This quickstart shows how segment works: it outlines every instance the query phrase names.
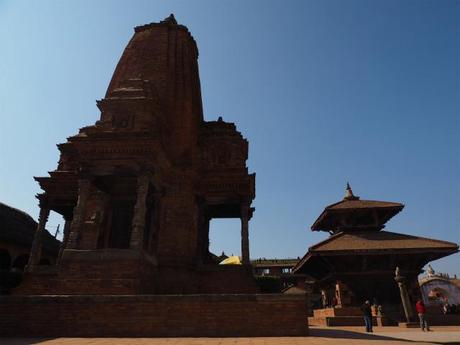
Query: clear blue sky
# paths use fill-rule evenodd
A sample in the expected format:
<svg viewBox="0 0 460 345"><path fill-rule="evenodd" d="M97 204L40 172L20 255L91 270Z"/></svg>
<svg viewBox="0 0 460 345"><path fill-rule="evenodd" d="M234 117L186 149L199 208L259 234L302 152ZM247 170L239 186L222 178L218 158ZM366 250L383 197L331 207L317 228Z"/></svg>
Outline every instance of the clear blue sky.
<svg viewBox="0 0 460 345"><path fill-rule="evenodd" d="M159 21L171 13L192 32L199 46L199 60L205 116L208 121L223 115L224 120L234 122L250 143L249 170L257 173L256 213L250 224L251 257L301 257L311 245L327 237L326 233L313 233L308 229L325 206L342 199L347 180L361 198L404 202L406 208L388 224L387 230L460 242L460 1L327 0L307 1L93 1L0 1L0 200L38 217L38 208L34 195L40 191L32 176L44 176L56 167L58 156L56 145L100 117L94 101L103 97L114 68L136 25ZM239 253L239 221L213 221L211 233L212 248L216 252ZM433 263L435 269L460 274L460 254ZM50 228L60 222L59 216L50 218Z"/></svg>

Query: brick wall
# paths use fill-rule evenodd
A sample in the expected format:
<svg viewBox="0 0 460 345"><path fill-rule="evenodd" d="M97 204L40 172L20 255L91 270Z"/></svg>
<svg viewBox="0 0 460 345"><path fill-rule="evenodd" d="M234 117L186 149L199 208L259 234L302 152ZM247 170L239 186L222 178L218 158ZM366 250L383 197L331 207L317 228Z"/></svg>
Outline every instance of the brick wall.
<svg viewBox="0 0 460 345"><path fill-rule="evenodd" d="M24 273L22 284L11 293L18 295L118 295L151 294L240 294L258 293L258 289L252 274L252 268L241 265L214 265L191 267L163 266L159 268L144 255L132 250L105 250L85 251L65 250L63 260L59 266L36 267L35 271L31 273Z"/></svg>
<svg viewBox="0 0 460 345"><path fill-rule="evenodd" d="M274 294L276 295L256 295L174 295L104 296L0 296L0 335L21 337L40 336L52 337L67 336L160 337L213 336L299 336L308 334L306 302L305 296Z"/></svg>

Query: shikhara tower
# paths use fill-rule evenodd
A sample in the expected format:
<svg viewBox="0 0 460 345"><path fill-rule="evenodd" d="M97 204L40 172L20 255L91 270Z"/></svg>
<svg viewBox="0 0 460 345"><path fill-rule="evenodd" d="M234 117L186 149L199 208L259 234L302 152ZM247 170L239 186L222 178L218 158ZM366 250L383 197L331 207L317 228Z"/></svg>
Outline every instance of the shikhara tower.
<svg viewBox="0 0 460 345"><path fill-rule="evenodd" d="M58 146L61 153L58 167L47 177L36 178L44 192L38 195L41 209L39 223L24 282L19 291L28 293L83 294L101 293L114 294L159 293L252 292L256 290L250 267L248 223L254 210L251 205L255 195L255 174L247 174L248 143L232 123L225 122L220 118L216 121L204 121L197 59L198 51L195 41L185 26L179 25L172 15L161 22L136 27L134 35L122 54L104 98L96 103L102 114L95 124L81 129L79 133ZM209 252L209 223L212 218L241 218L241 248L243 265L230 267L217 266ZM50 209L60 214L66 219L62 248L58 264L54 267L39 266L42 235ZM224 278L229 284L222 284Z"/></svg>

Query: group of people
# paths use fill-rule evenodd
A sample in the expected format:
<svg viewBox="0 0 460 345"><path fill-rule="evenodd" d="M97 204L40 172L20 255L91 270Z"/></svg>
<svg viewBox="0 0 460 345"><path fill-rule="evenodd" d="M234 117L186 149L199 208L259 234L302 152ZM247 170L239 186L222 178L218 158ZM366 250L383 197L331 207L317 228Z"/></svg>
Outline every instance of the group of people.
<svg viewBox="0 0 460 345"><path fill-rule="evenodd" d="M447 300L443 305L443 312L445 315L448 314L460 314L460 304L458 305L453 304L449 304Z"/></svg>
<svg viewBox="0 0 460 345"><path fill-rule="evenodd" d="M373 332L372 308L369 299L361 306L361 310L364 318L366 332ZM426 309L423 301L420 299L416 302L415 308L419 319L421 331L430 331L428 323L426 319ZM376 315L382 315L382 311L381 306L378 306Z"/></svg>

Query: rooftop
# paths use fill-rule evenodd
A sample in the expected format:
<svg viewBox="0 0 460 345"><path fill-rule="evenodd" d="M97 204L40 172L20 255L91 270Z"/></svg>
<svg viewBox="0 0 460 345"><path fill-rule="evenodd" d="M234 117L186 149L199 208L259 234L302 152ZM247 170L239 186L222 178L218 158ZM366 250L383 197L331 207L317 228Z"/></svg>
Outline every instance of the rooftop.
<svg viewBox="0 0 460 345"><path fill-rule="evenodd" d="M0 202L0 224L1 228L0 235L0 240L18 245L27 246L31 246L37 225L34 219L28 214L20 210ZM55 253L59 252L60 242L56 239L47 231L45 231L43 239L43 247L46 252Z"/></svg>
<svg viewBox="0 0 460 345"><path fill-rule="evenodd" d="M335 251L356 251L363 250L367 251L371 250L394 249L437 249L458 250L458 245L455 243L433 239L409 235L387 231L371 232L358 232L348 233L344 232L336 234L321 242L311 247L310 251L314 252Z"/></svg>
<svg viewBox="0 0 460 345"><path fill-rule="evenodd" d="M273 258L275 259L258 258L260 259L251 260L251 264L254 266L259 267L266 267L270 266L271 267L275 266L284 267L293 266L297 264L300 260L300 257L296 258L292 258L280 259Z"/></svg>
<svg viewBox="0 0 460 345"><path fill-rule="evenodd" d="M421 255L429 259L429 261L458 252L459 246L455 243L433 239L403 234L385 231L377 231L375 232L363 231L357 232L342 232L332 235L327 239L312 246L305 255L293 269L295 271L304 270L310 263L314 265L311 261L318 257L322 257L342 255L384 255L388 254L405 255Z"/></svg>
<svg viewBox="0 0 460 345"><path fill-rule="evenodd" d="M395 202L368 200L362 200L357 196L355 196L348 182L345 195L342 201L327 206L311 227L312 231L326 231L334 233L346 231L354 231L358 230L377 231L384 228L386 222L398 213L404 208L403 204Z"/></svg>

